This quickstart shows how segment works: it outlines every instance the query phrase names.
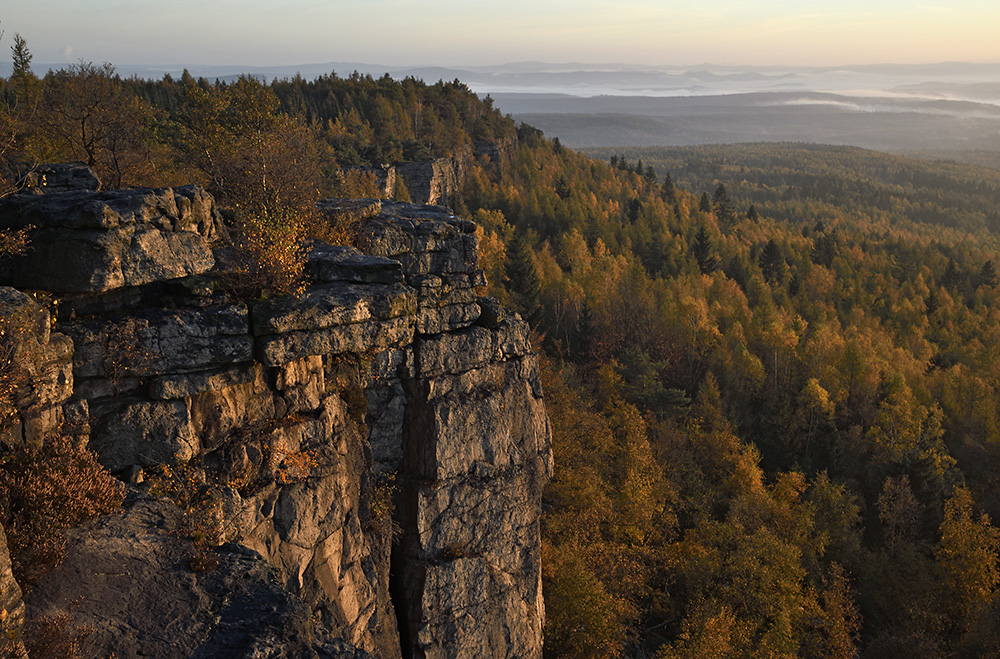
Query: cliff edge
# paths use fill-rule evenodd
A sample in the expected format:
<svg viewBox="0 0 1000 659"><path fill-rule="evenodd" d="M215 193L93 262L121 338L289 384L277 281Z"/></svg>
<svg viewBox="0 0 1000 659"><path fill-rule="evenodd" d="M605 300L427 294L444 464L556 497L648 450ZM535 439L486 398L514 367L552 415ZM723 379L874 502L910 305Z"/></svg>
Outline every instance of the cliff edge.
<svg viewBox="0 0 1000 659"><path fill-rule="evenodd" d="M302 296L244 304L226 295L213 275L213 241L225 231L211 197L198 188L102 191L75 189L12 197L0 202L0 228L34 225L33 252L0 265L0 283L52 294L47 306L11 288L0 289L0 305L36 320L31 340L38 346L32 388L17 403L17 414L0 431L4 444L38 446L56 431L86 443L105 466L133 485L121 515L96 521L69 533L67 559L24 596L29 620L63 608L95 630L92 639L100 652L161 657L541 657L543 610L541 591L539 519L541 492L552 471L549 430L527 324L476 293L483 283L473 225L442 208L385 202L363 225L361 249L316 244L309 255L310 285ZM187 569L192 553L217 568L202 573Z"/></svg>

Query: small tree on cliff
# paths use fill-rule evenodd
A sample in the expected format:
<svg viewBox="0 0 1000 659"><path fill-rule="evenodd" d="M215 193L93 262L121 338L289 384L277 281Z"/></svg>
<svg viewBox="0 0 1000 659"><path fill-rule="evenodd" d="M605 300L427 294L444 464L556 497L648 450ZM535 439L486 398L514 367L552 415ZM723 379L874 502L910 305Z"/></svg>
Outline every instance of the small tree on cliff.
<svg viewBox="0 0 1000 659"><path fill-rule="evenodd" d="M31 126L37 104L38 79L31 73L30 64L32 57L25 40L17 33L11 46L13 70L10 79L5 83L0 79L0 154L0 197L6 196L16 191L25 160L23 152L24 139ZM4 255L4 245L7 241L6 234L0 231L0 256ZM0 29L0 39L4 35Z"/></svg>
<svg viewBox="0 0 1000 659"><path fill-rule="evenodd" d="M47 75L43 81L37 128L28 140L27 149L36 161L82 161L97 171L103 184L110 188L147 183L156 177L156 169L153 163L153 129L155 113L152 107L127 90L112 65L108 63L98 66L88 62L81 62Z"/></svg>
<svg viewBox="0 0 1000 659"><path fill-rule="evenodd" d="M316 204L320 194L320 161L313 129L301 120L279 113L279 104L274 92L255 79L244 76L231 85L204 87L191 80L185 89L176 142L180 152L206 176L208 187L224 205L233 211L233 260L230 265L232 287L241 297L258 297L268 291L281 294L294 294L302 289L304 274L304 240L308 233L325 238Z"/></svg>

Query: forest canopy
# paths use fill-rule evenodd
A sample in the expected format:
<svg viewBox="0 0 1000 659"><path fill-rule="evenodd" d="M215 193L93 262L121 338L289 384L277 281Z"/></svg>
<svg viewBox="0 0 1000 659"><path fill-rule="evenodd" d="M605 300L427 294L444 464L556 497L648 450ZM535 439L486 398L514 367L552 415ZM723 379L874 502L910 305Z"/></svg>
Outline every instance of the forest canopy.
<svg viewBox="0 0 1000 659"><path fill-rule="evenodd" d="M111 65L76 64L36 78L26 48L0 89L4 193L15 190L25 169L42 162L80 160L94 167L107 187L202 183L218 196L244 234L274 236L312 210L318 197L376 195L356 168L440 157L501 140L514 145L502 163L475 158L450 206L479 224L480 256L491 294L532 321L542 359L546 402L552 424L557 473L544 495L543 544L547 657L891 657L980 656L1000 652L998 583L1000 438L1000 300L998 296L998 175L992 171L842 149L798 146L716 147L710 152L620 153L599 161L572 151L523 123L519 126L460 83L330 75L315 79L210 81L203 78L122 79Z"/></svg>

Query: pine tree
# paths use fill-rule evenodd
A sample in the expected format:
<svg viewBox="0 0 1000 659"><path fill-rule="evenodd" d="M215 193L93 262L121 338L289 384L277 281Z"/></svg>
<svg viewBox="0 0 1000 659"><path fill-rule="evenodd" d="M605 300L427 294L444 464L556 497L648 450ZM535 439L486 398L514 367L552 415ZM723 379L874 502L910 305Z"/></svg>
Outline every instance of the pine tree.
<svg viewBox="0 0 1000 659"><path fill-rule="evenodd" d="M956 263L953 259L949 258L949 259L946 269L941 278L940 283L943 287L952 291L957 288L962 284L964 277L961 272L960 272Z"/></svg>
<svg viewBox="0 0 1000 659"><path fill-rule="evenodd" d="M720 224L724 227L728 228L733 226L736 220L735 209L729 198L728 194L724 185L720 183L713 195L713 209Z"/></svg>
<svg viewBox="0 0 1000 659"><path fill-rule="evenodd" d="M657 175L655 169L652 165L647 165L643 176L647 183L651 185L655 184L657 179Z"/></svg>
<svg viewBox="0 0 1000 659"><path fill-rule="evenodd" d="M626 216L629 223L635 223L639 218L642 208L642 201L638 198L632 198L626 205Z"/></svg>
<svg viewBox="0 0 1000 659"><path fill-rule="evenodd" d="M578 363L585 363L590 357L591 351L593 344L593 334L594 330L593 315L592 309L585 300L577 318L572 336L572 342L570 346L570 356L572 360Z"/></svg>
<svg viewBox="0 0 1000 659"><path fill-rule="evenodd" d="M540 316L540 299L541 285L531 251L523 234L517 233L508 247L505 268L505 276L508 289L514 296L517 310L530 322L534 324Z"/></svg>
<svg viewBox="0 0 1000 659"><path fill-rule="evenodd" d="M712 245L706 228L703 224L696 235L692 250L694 256L698 264L699 269L702 274L709 274L715 271L718 267L719 263L718 259L712 252Z"/></svg>
<svg viewBox="0 0 1000 659"><path fill-rule="evenodd" d="M703 192L703 193L699 201L699 210L707 213L712 212L712 204L707 192Z"/></svg>
<svg viewBox="0 0 1000 659"><path fill-rule="evenodd" d="M983 265L977 277L977 286L985 286L991 288L996 286L998 282L997 270L991 260L987 260Z"/></svg>
<svg viewBox="0 0 1000 659"><path fill-rule="evenodd" d="M834 231L833 233L822 235L816 239L810 253L810 258L813 263L830 268L837 252L837 236Z"/></svg>
<svg viewBox="0 0 1000 659"><path fill-rule="evenodd" d="M662 185L661 194L663 199L672 202L676 201L676 192L671 175L668 171Z"/></svg>
<svg viewBox="0 0 1000 659"><path fill-rule="evenodd" d="M786 263L780 248L772 238L765 246L759 256L758 262L765 280L770 284L774 284L779 282L783 279L787 269Z"/></svg>

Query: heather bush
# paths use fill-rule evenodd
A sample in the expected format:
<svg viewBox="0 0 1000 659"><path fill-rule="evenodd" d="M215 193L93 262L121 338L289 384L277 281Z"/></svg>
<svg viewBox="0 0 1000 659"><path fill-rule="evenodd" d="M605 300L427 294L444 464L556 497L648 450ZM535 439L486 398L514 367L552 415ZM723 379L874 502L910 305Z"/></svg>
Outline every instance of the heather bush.
<svg viewBox="0 0 1000 659"><path fill-rule="evenodd" d="M112 513L120 507L124 497L123 487L96 460L93 454L66 437L54 437L40 450L12 450L0 459L0 522L6 530L15 579L25 586L57 567L64 555L64 530L97 516Z"/></svg>

